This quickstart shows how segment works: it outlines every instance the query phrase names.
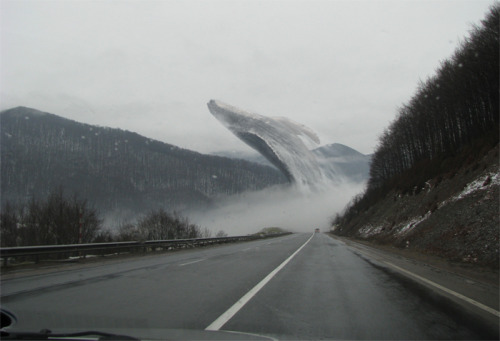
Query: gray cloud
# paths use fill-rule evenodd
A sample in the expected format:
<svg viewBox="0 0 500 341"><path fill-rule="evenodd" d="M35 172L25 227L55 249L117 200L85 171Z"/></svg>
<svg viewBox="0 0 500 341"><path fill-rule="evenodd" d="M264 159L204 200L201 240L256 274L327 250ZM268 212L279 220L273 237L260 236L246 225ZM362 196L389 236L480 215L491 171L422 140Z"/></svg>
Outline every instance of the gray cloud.
<svg viewBox="0 0 500 341"><path fill-rule="evenodd" d="M224 149L247 150L246 146L217 123L204 104L213 97L264 115L286 117L309 126L319 134L323 143L340 142L366 153L372 152L378 136L395 114L396 108L411 97L419 80L430 76L442 60L449 56L470 27L482 18L492 1L462 1L442 0L420 1L119 1L108 2L88 1L31 1L1 0L1 89L0 95L1 109L19 105L29 106L88 123L122 128L184 147L206 152Z"/></svg>

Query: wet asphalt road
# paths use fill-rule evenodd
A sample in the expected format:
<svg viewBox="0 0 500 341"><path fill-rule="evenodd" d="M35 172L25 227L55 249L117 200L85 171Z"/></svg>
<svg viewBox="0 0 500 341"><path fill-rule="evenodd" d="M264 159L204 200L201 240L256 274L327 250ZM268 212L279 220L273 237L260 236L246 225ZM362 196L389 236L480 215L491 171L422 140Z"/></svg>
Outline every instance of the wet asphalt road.
<svg viewBox="0 0 500 341"><path fill-rule="evenodd" d="M279 238L128 259L118 263L97 265L82 269L74 269L4 280L1 287L2 306L16 313L19 321L17 328L29 330L68 328L88 329L111 328L145 328L204 329L208 326L307 241L312 236L308 233L291 235ZM355 253L343 243L317 232L303 249L235 314L220 329L268 335L282 339L477 339L482 337L461 323L387 272Z"/></svg>

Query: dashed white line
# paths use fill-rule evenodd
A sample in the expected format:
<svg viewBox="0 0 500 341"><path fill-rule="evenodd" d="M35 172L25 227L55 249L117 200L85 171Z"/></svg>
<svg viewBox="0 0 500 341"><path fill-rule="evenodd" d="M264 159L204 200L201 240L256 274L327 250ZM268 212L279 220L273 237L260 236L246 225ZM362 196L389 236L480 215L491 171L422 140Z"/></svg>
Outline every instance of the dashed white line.
<svg viewBox="0 0 500 341"><path fill-rule="evenodd" d="M291 255L249 291L243 296L232 306L207 327L206 326L205 330L215 331L220 330L224 324L228 322L241 308L263 288L280 270L288 264L295 255L299 253L314 236L313 233L310 238Z"/></svg>
<svg viewBox="0 0 500 341"><path fill-rule="evenodd" d="M179 265L179 266L183 266L187 265L192 264L206 260L206 258L201 258L203 259L199 259L192 261L180 264Z"/></svg>

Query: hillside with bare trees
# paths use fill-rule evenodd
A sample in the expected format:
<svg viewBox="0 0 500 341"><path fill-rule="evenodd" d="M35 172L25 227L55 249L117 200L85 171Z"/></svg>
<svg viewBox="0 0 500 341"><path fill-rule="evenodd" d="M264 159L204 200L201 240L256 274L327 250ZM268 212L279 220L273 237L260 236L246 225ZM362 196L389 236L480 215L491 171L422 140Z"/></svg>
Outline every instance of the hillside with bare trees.
<svg viewBox="0 0 500 341"><path fill-rule="evenodd" d="M341 235L367 239L433 254L458 261L478 263L498 268L499 217L499 197L498 190L500 183L498 167L499 117L499 42L500 4L493 5L480 26L475 26L450 58L442 62L434 76L419 84L416 94L399 109L395 119L383 133L372 159L368 184L365 192L354 198L341 214L337 215L332 222L334 233Z"/></svg>

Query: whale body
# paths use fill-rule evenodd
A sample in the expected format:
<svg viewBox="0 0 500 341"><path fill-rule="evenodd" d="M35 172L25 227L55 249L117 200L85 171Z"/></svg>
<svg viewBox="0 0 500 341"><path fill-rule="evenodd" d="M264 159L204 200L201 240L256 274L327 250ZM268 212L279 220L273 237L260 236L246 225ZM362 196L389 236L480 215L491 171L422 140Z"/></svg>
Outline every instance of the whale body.
<svg viewBox="0 0 500 341"><path fill-rule="evenodd" d="M242 110L217 100L210 100L207 104L209 111L229 130L241 140L261 154L283 173L290 183L308 186L318 182L323 177L321 169L315 156L307 147L302 138L306 139L312 143L319 144L319 138L313 131L303 125L283 117L268 117Z"/></svg>

